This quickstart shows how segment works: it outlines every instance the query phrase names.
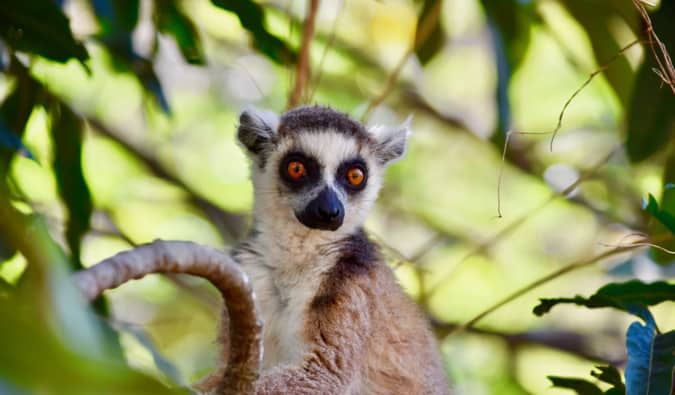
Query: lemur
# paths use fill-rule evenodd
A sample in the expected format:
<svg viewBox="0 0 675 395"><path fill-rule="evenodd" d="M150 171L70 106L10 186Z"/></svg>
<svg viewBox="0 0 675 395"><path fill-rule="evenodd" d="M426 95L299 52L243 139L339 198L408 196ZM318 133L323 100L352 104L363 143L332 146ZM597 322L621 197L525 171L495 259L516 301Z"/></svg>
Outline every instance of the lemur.
<svg viewBox="0 0 675 395"><path fill-rule="evenodd" d="M93 300L105 290L151 273L167 272L188 273L209 279L223 294L225 301L222 335L224 363L219 371L202 381L198 388L209 394L264 395L390 395L426 395L449 394L448 384L435 340L423 315L403 291L375 245L365 235L362 226L378 194L386 167L404 154L409 130L408 122L397 128L366 128L346 115L326 107L299 107L280 116L267 112L249 110L241 113L237 136L251 159L251 170L255 193L252 230L247 238L228 255L222 252L187 242L154 242L117 255L75 275L76 283L88 299ZM258 377L260 350L260 326L258 311L262 316L262 374Z"/></svg>
<svg viewBox="0 0 675 395"><path fill-rule="evenodd" d="M239 116L238 138L251 160L251 171L255 194L251 234L231 254L251 280L263 319L263 372L256 386L256 394L448 394L449 390L437 344L422 313L403 291L375 245L364 233L362 226L378 194L386 167L405 153L409 131L409 121L396 128L379 127L368 129L344 114L327 107L309 106L294 109L280 116L266 111L246 110Z"/></svg>

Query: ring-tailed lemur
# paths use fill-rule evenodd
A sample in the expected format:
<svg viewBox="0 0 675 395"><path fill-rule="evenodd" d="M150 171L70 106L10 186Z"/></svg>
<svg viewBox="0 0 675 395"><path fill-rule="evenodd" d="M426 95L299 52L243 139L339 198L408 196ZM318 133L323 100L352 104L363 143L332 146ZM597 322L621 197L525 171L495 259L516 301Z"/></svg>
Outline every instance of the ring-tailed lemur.
<svg viewBox="0 0 675 395"><path fill-rule="evenodd" d="M326 107L299 107L280 116L267 112L248 110L241 113L237 136L252 160L252 177L255 194L253 229L249 237L231 252L252 281L264 322L264 372L256 387L256 394L447 394L449 390L436 342L423 315L402 290L373 243L363 234L362 225L378 194L386 165L403 156L409 131L408 122L397 128L376 128L368 130L345 115Z"/></svg>

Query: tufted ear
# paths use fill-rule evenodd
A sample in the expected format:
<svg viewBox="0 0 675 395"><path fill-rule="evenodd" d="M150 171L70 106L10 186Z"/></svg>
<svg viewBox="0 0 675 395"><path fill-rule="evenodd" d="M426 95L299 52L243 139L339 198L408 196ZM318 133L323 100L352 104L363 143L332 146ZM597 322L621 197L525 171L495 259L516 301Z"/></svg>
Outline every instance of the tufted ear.
<svg viewBox="0 0 675 395"><path fill-rule="evenodd" d="M411 132L410 127L412 116L409 116L402 124L396 127L376 126L370 128L369 132L376 141L375 151L380 163L387 164L400 159L406 151L408 137Z"/></svg>
<svg viewBox="0 0 675 395"><path fill-rule="evenodd" d="M275 141L277 136L277 131L279 124L279 116L272 111L262 110L251 108L247 108L240 114L238 130L238 139L247 150L254 156L258 156L264 151L267 146Z"/></svg>

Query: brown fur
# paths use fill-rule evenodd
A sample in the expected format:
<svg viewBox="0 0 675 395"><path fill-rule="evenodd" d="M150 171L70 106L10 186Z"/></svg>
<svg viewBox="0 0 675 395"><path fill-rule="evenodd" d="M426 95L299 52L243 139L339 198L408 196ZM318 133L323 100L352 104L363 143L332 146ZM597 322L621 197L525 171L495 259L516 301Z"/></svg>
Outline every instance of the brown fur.
<svg viewBox="0 0 675 395"><path fill-rule="evenodd" d="M390 269L383 262L374 245L360 232L344 241L344 251L334 267L326 273L318 293L309 306L303 333L305 342L310 345L301 366L278 368L266 373L258 382L256 389L257 395L293 394L450 394L437 345L424 317L416 306L403 292Z"/></svg>

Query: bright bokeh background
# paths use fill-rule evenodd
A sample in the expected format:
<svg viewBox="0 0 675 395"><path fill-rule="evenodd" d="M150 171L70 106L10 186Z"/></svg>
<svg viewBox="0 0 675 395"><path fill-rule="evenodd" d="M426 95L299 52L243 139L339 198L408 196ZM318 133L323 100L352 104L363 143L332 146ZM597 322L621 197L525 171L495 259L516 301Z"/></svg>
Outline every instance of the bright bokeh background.
<svg viewBox="0 0 675 395"><path fill-rule="evenodd" d="M662 191L663 157L631 165L621 145L625 138L624 107L603 75L598 75L570 104L551 153L549 135L512 135L507 161L502 165L502 146L495 134L499 109L494 99L498 78L491 38L482 6L475 0L445 0L441 16L447 39L440 51L424 66L414 55L408 59L393 93L374 112L367 123L397 124L413 114L411 146L405 159L391 167L379 203L366 225L373 238L381 242L403 286L435 320L459 325L515 290L565 264L592 256L623 240L624 236L647 225L640 202L649 193L659 197ZM197 22L207 61L205 67L185 64L173 40L159 36L155 69L168 98L172 114L163 113L134 78L113 70L108 54L95 44L88 43L90 75L75 61L64 65L35 58L32 68L34 75L86 117L100 121L112 135L90 126L85 133L83 167L96 209L91 230L84 239L82 260L86 266L132 246L156 239L180 239L223 248L232 246L236 237L221 231L194 203L190 194L198 194L226 211L248 217L252 204L252 188L248 178L248 164L234 137L238 113L247 105L284 111L295 70L275 64L250 47L249 37L235 17L204 0L182 1L181 8ZM675 275L672 267L655 264L645 251L598 263L557 279L515 300L482 320L478 327L491 333L457 333L440 339L447 369L458 395L563 394L567 392L550 388L546 375L585 377L598 361L529 342L509 342L510 335L561 330L574 332L588 341L588 353L620 364L625 358L624 331L630 319L618 312L562 306L541 319L530 312L540 297L588 295L604 283L635 277L649 281ZM317 87L310 102L329 105L360 119L370 100L382 91L387 77L413 42L419 4L405 0L365 1L323 1L317 20L317 35L310 53ZM120 331L125 355L131 365L166 382L164 363L174 365L185 383L194 382L214 366L217 349L214 343L219 301L211 287L193 278L151 276L108 293L113 326ZM511 101L512 131L546 132L554 129L564 103L598 65L586 32L557 0L532 2L544 20L529 27L530 41L507 92ZM10 170L20 190L29 197L32 209L44 215L52 237L62 241L65 215L50 166L52 152L46 113L38 109L31 115L24 141L39 160L16 157ZM305 9L303 1L267 2L269 30L298 46ZM74 33L84 37L96 33L97 25L85 2L72 0L67 7ZM150 54L153 28L147 11L134 33L134 48L141 54ZM18 280L26 261L18 254L0 267L0 275L11 283ZM159 176L119 141L128 142L170 174L170 179ZM667 304L653 310L663 328L675 328L675 310ZM637 46L625 53L631 69L636 70L646 53ZM587 171L595 172L566 199L558 194ZM635 39L630 30L617 21L612 33L625 44ZM7 90L8 82L0 78L0 93ZM501 189L498 196L499 173L503 170ZM155 348L167 361L152 355ZM141 342L146 335L154 346Z"/></svg>

